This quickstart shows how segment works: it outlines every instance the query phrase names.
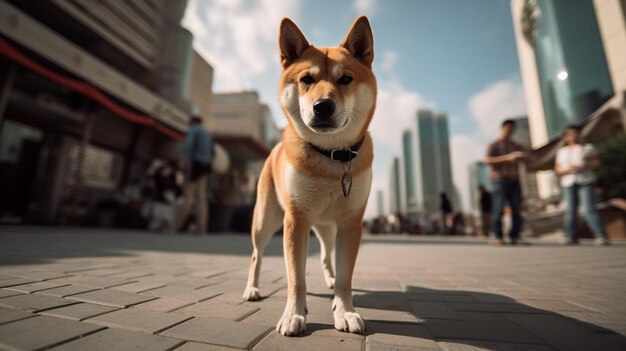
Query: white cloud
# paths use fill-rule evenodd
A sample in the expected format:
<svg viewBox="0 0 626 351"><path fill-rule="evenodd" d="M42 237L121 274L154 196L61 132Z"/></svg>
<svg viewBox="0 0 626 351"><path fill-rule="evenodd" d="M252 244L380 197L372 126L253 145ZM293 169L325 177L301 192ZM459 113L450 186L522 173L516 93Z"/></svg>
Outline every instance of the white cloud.
<svg viewBox="0 0 626 351"><path fill-rule="evenodd" d="M465 211L469 210L469 165L484 158L486 145L497 137L500 124L503 119L527 114L522 85L517 78L512 78L492 83L471 97L468 102L468 108L478 127L478 132L473 134L466 133L453 135L451 139L451 144L453 176L455 184L459 190Z"/></svg>
<svg viewBox="0 0 626 351"><path fill-rule="evenodd" d="M416 113L419 108L434 108L434 103L428 101L417 93L409 90L393 77L379 76L378 93L376 111L369 129L374 141L373 182L365 217L370 218L376 215L376 190L382 190L384 195L385 207L388 208L388 169L394 157L401 156L401 138L403 130L411 127L416 120ZM392 76L392 71L386 76Z"/></svg>
<svg viewBox="0 0 626 351"><path fill-rule="evenodd" d="M527 114L522 85L517 79L508 79L495 82L490 85L470 98L468 106L472 115L478 124L482 135L491 138L496 138L500 123L505 118L518 116Z"/></svg>
<svg viewBox="0 0 626 351"><path fill-rule="evenodd" d="M384 72L391 73L396 64L398 60L398 53L395 51L385 51L382 55L381 65L380 63L381 68Z"/></svg>
<svg viewBox="0 0 626 351"><path fill-rule="evenodd" d="M356 11L359 15L364 14L369 16L373 16L376 14L377 10L377 0L356 0L353 4L353 6Z"/></svg>
<svg viewBox="0 0 626 351"><path fill-rule="evenodd" d="M252 89L254 77L269 72L274 72L279 75L277 40L278 27L282 17L297 17L299 7L297 1L287 0L259 0L251 4L247 2L226 0L218 0L207 3L195 0L189 2L182 24L195 35L194 48L215 67L215 87L216 91Z"/></svg>

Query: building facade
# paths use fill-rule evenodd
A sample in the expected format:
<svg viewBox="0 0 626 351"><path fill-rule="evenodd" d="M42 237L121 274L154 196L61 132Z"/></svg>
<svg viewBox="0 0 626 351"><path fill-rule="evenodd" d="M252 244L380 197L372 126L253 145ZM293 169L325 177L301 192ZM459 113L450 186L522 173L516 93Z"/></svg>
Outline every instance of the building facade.
<svg viewBox="0 0 626 351"><path fill-rule="evenodd" d="M394 157L390 165L388 174L389 186L389 213L394 214L400 213L404 213L403 204L403 199L404 199L402 187L402 176L401 163L399 157Z"/></svg>
<svg viewBox="0 0 626 351"><path fill-rule="evenodd" d="M479 202L480 198L480 194L478 189L479 185L484 186L488 191L492 191L492 184L490 174L490 167L480 160L469 165L469 179L470 209L476 214L480 213L480 206Z"/></svg>
<svg viewBox="0 0 626 351"><path fill-rule="evenodd" d="M153 158L176 158L177 145L186 130L191 106L187 99L191 58L191 34L179 25L187 1L146 0L130 2L114 1L109 2L58 0L42 2L8 1L0 0L0 9L0 131L0 185L0 221L83 224L90 213L104 213L128 185L137 183Z"/></svg>
<svg viewBox="0 0 626 351"><path fill-rule="evenodd" d="M440 193L445 191L456 207L460 206L453 200L457 198L452 178L452 173L449 140L448 122L446 114L436 114L432 111L427 109L421 109L417 111L416 122L416 166L417 182L419 210L423 216L428 217L438 213L440 197Z"/></svg>
<svg viewBox="0 0 626 351"><path fill-rule="evenodd" d="M404 193L403 212L413 218L417 218L418 212L417 193L416 184L417 186L416 171L416 152L415 154L416 147L413 134L411 130L404 130L402 136L402 149Z"/></svg>
<svg viewBox="0 0 626 351"><path fill-rule="evenodd" d="M625 0L511 0L512 13L527 107L532 147L538 148L559 137L567 125L580 123L588 118L606 102L616 96L622 96L626 90L626 9ZM538 191L541 198L547 198L559 193L558 186L553 171L537 172Z"/></svg>
<svg viewBox="0 0 626 351"><path fill-rule="evenodd" d="M260 101L257 91L247 91L245 92L219 93L213 94L213 113L208 127L215 135L217 141L226 147L231 157L231 161L234 167L251 173L257 177L260 173L261 168L265 159L274 145L280 141L281 133L274 121L269 107Z"/></svg>

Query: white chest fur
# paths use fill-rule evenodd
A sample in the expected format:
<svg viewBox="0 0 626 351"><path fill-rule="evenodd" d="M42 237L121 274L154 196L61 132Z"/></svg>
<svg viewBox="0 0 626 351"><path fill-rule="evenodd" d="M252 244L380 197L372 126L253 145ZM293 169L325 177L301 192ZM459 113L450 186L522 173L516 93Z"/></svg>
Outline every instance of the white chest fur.
<svg viewBox="0 0 626 351"><path fill-rule="evenodd" d="M277 188L285 187L283 191L277 192L290 199L282 198L279 194L279 200L282 207L288 200L300 210L306 212L314 223L333 222L338 219L345 218L362 210L366 204L369 194L372 176L371 168L354 177L350 194L346 199L343 195L340 179L334 180L314 176L288 165L284 170L284 184L276 184Z"/></svg>

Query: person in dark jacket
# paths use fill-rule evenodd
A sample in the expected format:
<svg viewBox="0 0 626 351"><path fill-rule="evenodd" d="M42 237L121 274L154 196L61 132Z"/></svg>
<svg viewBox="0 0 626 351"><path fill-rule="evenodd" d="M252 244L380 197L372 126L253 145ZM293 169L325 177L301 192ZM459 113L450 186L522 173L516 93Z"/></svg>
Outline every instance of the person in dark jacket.
<svg viewBox="0 0 626 351"><path fill-rule="evenodd" d="M481 219L481 223L482 233L484 237L489 237L491 230L491 222L492 202L491 193L481 184L478 188L480 196L479 200L480 204Z"/></svg>
<svg viewBox="0 0 626 351"><path fill-rule="evenodd" d="M440 207L442 218L442 227L443 229L445 234L449 234L451 233L451 229L447 224L447 219L449 215L453 212L453 209L450 201L446 193L443 191L440 195Z"/></svg>

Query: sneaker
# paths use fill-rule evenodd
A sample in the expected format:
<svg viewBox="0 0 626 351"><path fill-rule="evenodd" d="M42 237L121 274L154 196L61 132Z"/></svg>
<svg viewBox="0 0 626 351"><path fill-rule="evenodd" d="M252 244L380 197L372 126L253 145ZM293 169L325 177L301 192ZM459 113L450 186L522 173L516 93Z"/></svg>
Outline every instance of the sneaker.
<svg viewBox="0 0 626 351"><path fill-rule="evenodd" d="M599 237L595 239L595 245L598 246L605 246L610 245L610 243L608 239L604 237Z"/></svg>
<svg viewBox="0 0 626 351"><path fill-rule="evenodd" d="M488 244L490 245L497 246L501 246L505 245L505 243L503 239L499 238L491 238L493 239L489 239Z"/></svg>

